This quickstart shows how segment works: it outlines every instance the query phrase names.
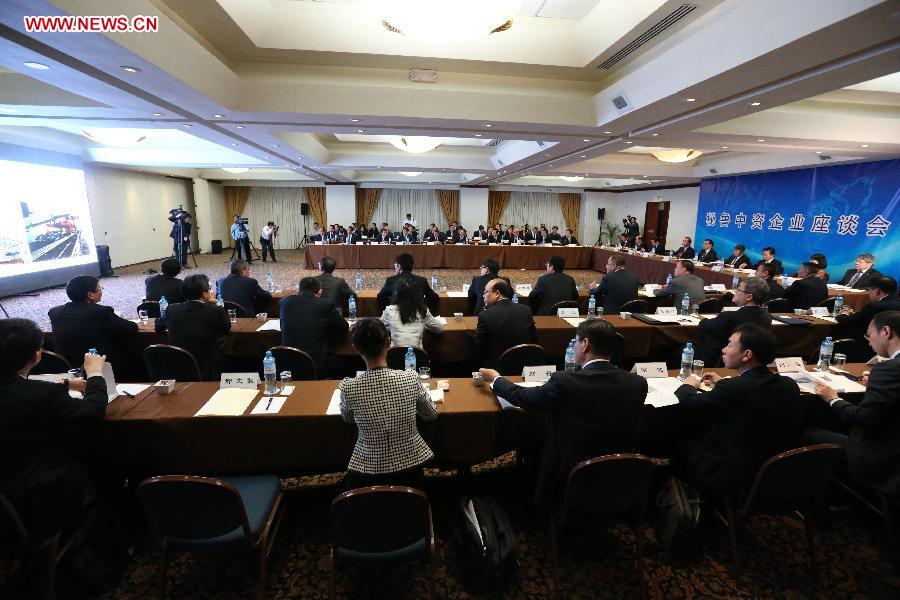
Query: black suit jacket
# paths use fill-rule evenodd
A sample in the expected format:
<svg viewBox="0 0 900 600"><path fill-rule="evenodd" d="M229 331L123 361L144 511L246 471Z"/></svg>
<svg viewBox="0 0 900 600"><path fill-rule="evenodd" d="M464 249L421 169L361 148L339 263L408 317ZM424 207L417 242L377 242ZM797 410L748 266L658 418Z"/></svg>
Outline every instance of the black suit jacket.
<svg viewBox="0 0 900 600"><path fill-rule="evenodd" d="M422 237L422 242L437 242L443 244L445 239L444 235L438 231L436 235L429 230L424 233Z"/></svg>
<svg viewBox="0 0 900 600"><path fill-rule="evenodd" d="M377 297L379 304L382 309L391 303L392 298L396 284L402 279L409 281L411 285L417 285L422 291L427 306L433 315L439 314L438 310L439 296L434 292L425 278L414 274L410 272L402 272L402 273L388 277L385 282L382 289L378 292Z"/></svg>
<svg viewBox="0 0 900 600"><path fill-rule="evenodd" d="M836 316L839 328L835 335L841 338L848 337L856 340L846 354L849 362L864 362L873 356L873 352L864 336L872 318L880 312L891 310L895 311L900 310L900 296L883 296L880 300L867 303L857 312L848 315L840 314Z"/></svg>
<svg viewBox="0 0 900 600"><path fill-rule="evenodd" d="M859 279L854 285L853 287L857 289L862 289L868 286L872 279L882 276L882 273L873 268L869 268ZM856 269L848 269L839 283L841 285L848 285L850 281L857 271Z"/></svg>
<svg viewBox="0 0 900 600"><path fill-rule="evenodd" d="M181 289L182 280L176 277L171 277L161 274L154 274L145 279L145 299L158 301L164 295L169 303L174 303L183 302L184 298Z"/></svg>
<svg viewBox="0 0 900 600"><path fill-rule="evenodd" d="M900 497L900 410L900 355L890 360L874 365L869 376L866 394L858 405L842 400L834 401L832 408L848 423L852 425L849 444L846 449L847 459L853 478L873 487L894 498Z"/></svg>
<svg viewBox="0 0 900 600"><path fill-rule="evenodd" d="M552 308L557 302L572 300L578 301L578 293L574 278L564 273L551 272L539 277L535 286L529 295L532 308L539 305L536 315L551 315Z"/></svg>
<svg viewBox="0 0 900 600"><path fill-rule="evenodd" d="M96 348L99 354L107 356L107 360L113 367L117 378L126 378L134 369L131 364L136 357L132 356L130 350L138 330L138 324L116 316L112 307L86 302L69 302L63 305L52 308L48 311L51 323L55 351L61 354L75 367L83 364L84 356L90 348Z"/></svg>
<svg viewBox="0 0 900 600"><path fill-rule="evenodd" d="M633 451L648 386L646 379L615 367L607 361L589 363L586 368L573 371L560 371L553 374L548 382L537 388L522 388L501 377L494 381L494 393L520 408L541 410L551 416L551 428L544 445L535 495L535 503L542 508L557 495L569 470L582 460L616 452Z"/></svg>
<svg viewBox="0 0 900 600"><path fill-rule="evenodd" d="M578 240L573 235L571 238L565 237L561 237L560 241L562 245L578 245Z"/></svg>
<svg viewBox="0 0 900 600"><path fill-rule="evenodd" d="M699 325L699 329L704 335L704 341L700 346L697 358L703 360L706 368L711 368L715 367L721 355L721 350L727 345L729 337L739 325L746 323L754 323L767 328L771 327L772 318L769 313L758 306L744 306L735 311L727 311L719 313L715 318L702 320Z"/></svg>
<svg viewBox="0 0 900 600"><path fill-rule="evenodd" d="M728 258L724 260L724 265L730 267L738 269L748 268L751 263L750 259L745 255L747 254L743 254L738 257L732 255Z"/></svg>
<svg viewBox="0 0 900 600"><path fill-rule="evenodd" d="M349 327L347 321L336 311L332 302L318 298L308 292L302 292L298 295L283 297L280 302L281 345L293 346L308 353L315 363L319 376L332 374L336 366L336 360L330 349L331 342L337 337L345 333Z"/></svg>
<svg viewBox="0 0 900 600"><path fill-rule="evenodd" d="M827 284L821 279L815 276L810 276L803 279L798 280L791 284L784 292L784 296L791 304L793 309L807 309L816 304L824 300L828 297L828 293Z"/></svg>
<svg viewBox="0 0 900 600"><path fill-rule="evenodd" d="M264 307L272 298L271 294L260 286L257 280L251 277L246 277L236 274L231 274L217 281L218 290L224 300L237 303L244 308L248 317L254 315Z"/></svg>
<svg viewBox="0 0 900 600"><path fill-rule="evenodd" d="M168 343L188 350L196 359L204 380L214 381L220 379L221 369L221 356L220 347L221 339L230 331L231 323L226 309L215 304L198 301L188 301L168 306L166 317L160 317L156 322L156 332L167 331Z"/></svg>
<svg viewBox="0 0 900 600"><path fill-rule="evenodd" d="M774 278L766 279L769 289L769 295L768 299L779 298L783 297L785 292L785 288L780 285Z"/></svg>
<svg viewBox="0 0 900 600"><path fill-rule="evenodd" d="M331 273L322 273L316 277L320 281L322 288L322 293L321 298L332 302L337 309L341 312L348 310L348 302L350 297L357 298L357 294L354 292L343 278L333 276Z"/></svg>
<svg viewBox="0 0 900 600"><path fill-rule="evenodd" d="M684 248L683 246L674 252L673 256L674 256L680 259L693 259L695 256L695 250L691 246Z"/></svg>
<svg viewBox="0 0 900 600"><path fill-rule="evenodd" d="M604 314L618 314L621 306L628 301L637 299L640 281L637 275L624 269L619 269L605 275L601 280L597 288L591 292L597 298L597 306L602 306Z"/></svg>
<svg viewBox="0 0 900 600"><path fill-rule="evenodd" d="M803 425L803 409L799 388L793 380L770 372L767 367L762 366L747 371L736 377L720 380L710 392L701 392L689 385L683 385L674 392L682 407L690 412L692 419L701 421L702 432L686 440L684 462L684 468L689 478L703 491L719 498L735 493L744 498L759 466L776 453L799 446Z"/></svg>
<svg viewBox="0 0 900 600"><path fill-rule="evenodd" d="M360 241L362 241L361 237L361 233L358 231L354 231L352 234L348 233L344 240L345 244L353 245Z"/></svg>
<svg viewBox="0 0 900 600"><path fill-rule="evenodd" d="M475 336L475 342L482 365L493 368L504 351L515 345L533 343L537 341L536 327L530 309L526 306L504 299L488 307L479 313Z"/></svg>
<svg viewBox="0 0 900 600"><path fill-rule="evenodd" d="M499 278L504 279L508 285L510 282L509 278L488 273L484 275L474 276L468 292L468 296L469 308L473 315L477 316L484 309L484 303L483 296L486 285L493 279Z"/></svg>
<svg viewBox="0 0 900 600"><path fill-rule="evenodd" d="M666 252L665 248L663 244L656 244L658 245L649 247L649 252L653 254L660 255L664 255Z"/></svg>
<svg viewBox="0 0 900 600"><path fill-rule="evenodd" d="M718 256L714 248L709 249L711 250L702 250L697 254L696 259L699 262L714 262L718 260Z"/></svg>
<svg viewBox="0 0 900 600"><path fill-rule="evenodd" d="M774 275L780 275L784 273L782 262L778 259L773 259L767 264L771 264L774 268ZM761 259L752 267L755 269L761 265L766 263L765 259Z"/></svg>

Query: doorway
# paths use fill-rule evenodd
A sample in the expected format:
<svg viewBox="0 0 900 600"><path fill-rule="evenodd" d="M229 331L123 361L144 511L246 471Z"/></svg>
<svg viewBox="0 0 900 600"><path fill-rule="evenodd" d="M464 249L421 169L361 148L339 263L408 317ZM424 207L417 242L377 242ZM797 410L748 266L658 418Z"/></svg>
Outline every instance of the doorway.
<svg viewBox="0 0 900 600"><path fill-rule="evenodd" d="M666 237L668 225L670 202L658 200L646 204L644 223L644 237L645 243L649 243L650 238L656 237L666 248Z"/></svg>

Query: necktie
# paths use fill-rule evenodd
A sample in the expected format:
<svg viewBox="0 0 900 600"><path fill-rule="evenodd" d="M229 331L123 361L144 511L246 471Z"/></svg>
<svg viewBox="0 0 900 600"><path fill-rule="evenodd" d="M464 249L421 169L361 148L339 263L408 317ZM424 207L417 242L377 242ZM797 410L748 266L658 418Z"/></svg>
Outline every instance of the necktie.
<svg viewBox="0 0 900 600"><path fill-rule="evenodd" d="M848 283L848 287L853 287L858 281L861 277L863 273L861 273L863 272L858 270L850 280Z"/></svg>

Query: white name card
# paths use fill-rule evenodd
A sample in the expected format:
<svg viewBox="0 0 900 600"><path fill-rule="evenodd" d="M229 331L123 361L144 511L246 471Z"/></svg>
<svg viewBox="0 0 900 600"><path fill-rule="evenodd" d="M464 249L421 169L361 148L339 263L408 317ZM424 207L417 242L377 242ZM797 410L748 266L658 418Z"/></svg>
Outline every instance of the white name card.
<svg viewBox="0 0 900 600"><path fill-rule="evenodd" d="M557 316L561 318L579 318L579 308L559 308L557 311Z"/></svg>
<svg viewBox="0 0 900 600"><path fill-rule="evenodd" d="M364 242L360 241L358 241L357 240L356 245L364 245Z"/></svg>
<svg viewBox="0 0 900 600"><path fill-rule="evenodd" d="M663 262L667 262L671 261L672 257L670 256L663 256L662 259Z"/></svg>
<svg viewBox="0 0 900 600"><path fill-rule="evenodd" d="M829 312L827 307L814 306L810 307L811 315L824 316L828 316Z"/></svg>
<svg viewBox="0 0 900 600"><path fill-rule="evenodd" d="M259 381L258 374L250 372L251 373L222 373L220 383L220 389L236 388L243 389L257 389Z"/></svg>
<svg viewBox="0 0 900 600"><path fill-rule="evenodd" d="M530 293L532 288L530 284L516 284L515 289L516 293L526 295Z"/></svg>
<svg viewBox="0 0 900 600"><path fill-rule="evenodd" d="M645 291L652 293L653 290L661 286L658 285L660 284L645 284L644 287Z"/></svg>
<svg viewBox="0 0 900 600"><path fill-rule="evenodd" d="M314 241L314 245L323 245L324 243L325 242L319 241Z"/></svg>
<svg viewBox="0 0 900 600"><path fill-rule="evenodd" d="M712 269L712 270L717 272L722 270L723 269L723 265L722 264L718 264L710 268Z"/></svg>
<svg viewBox="0 0 900 600"><path fill-rule="evenodd" d="M463 284L463 287L462 285L463 292L468 292L470 288L470 284Z"/></svg>
<svg viewBox="0 0 900 600"><path fill-rule="evenodd" d="M787 357L783 358L776 358L774 363L778 372L780 373L801 371L804 372L806 371L803 359L799 357Z"/></svg>
<svg viewBox="0 0 900 600"><path fill-rule="evenodd" d="M636 363L633 367L631 371L647 379L654 378L664 378L668 377L667 365L663 362L652 362L650 363Z"/></svg>
<svg viewBox="0 0 900 600"><path fill-rule="evenodd" d="M723 284L711 284L710 287L711 290L725 292L727 287Z"/></svg>
<svg viewBox="0 0 900 600"><path fill-rule="evenodd" d="M501 239L501 243L505 244L509 244L510 242L510 240L506 239L502 240Z"/></svg>
<svg viewBox="0 0 900 600"><path fill-rule="evenodd" d="M541 382L549 380L551 376L556 370L555 365L547 365L543 366L524 366L522 375L526 383L527 382Z"/></svg>
<svg viewBox="0 0 900 600"><path fill-rule="evenodd" d="M678 315L676 307L657 307L655 314L660 315Z"/></svg>

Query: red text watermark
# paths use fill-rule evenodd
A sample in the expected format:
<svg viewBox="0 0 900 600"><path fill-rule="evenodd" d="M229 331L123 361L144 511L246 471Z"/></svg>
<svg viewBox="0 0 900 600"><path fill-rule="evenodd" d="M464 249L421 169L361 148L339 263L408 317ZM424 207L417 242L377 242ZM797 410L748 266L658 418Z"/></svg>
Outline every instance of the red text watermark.
<svg viewBox="0 0 900 600"><path fill-rule="evenodd" d="M139 15L131 17L123 15L116 16L110 15L80 16L23 16L25 29L30 32L86 32L103 33L116 32L120 33L131 32L158 32L158 16L147 16Z"/></svg>

